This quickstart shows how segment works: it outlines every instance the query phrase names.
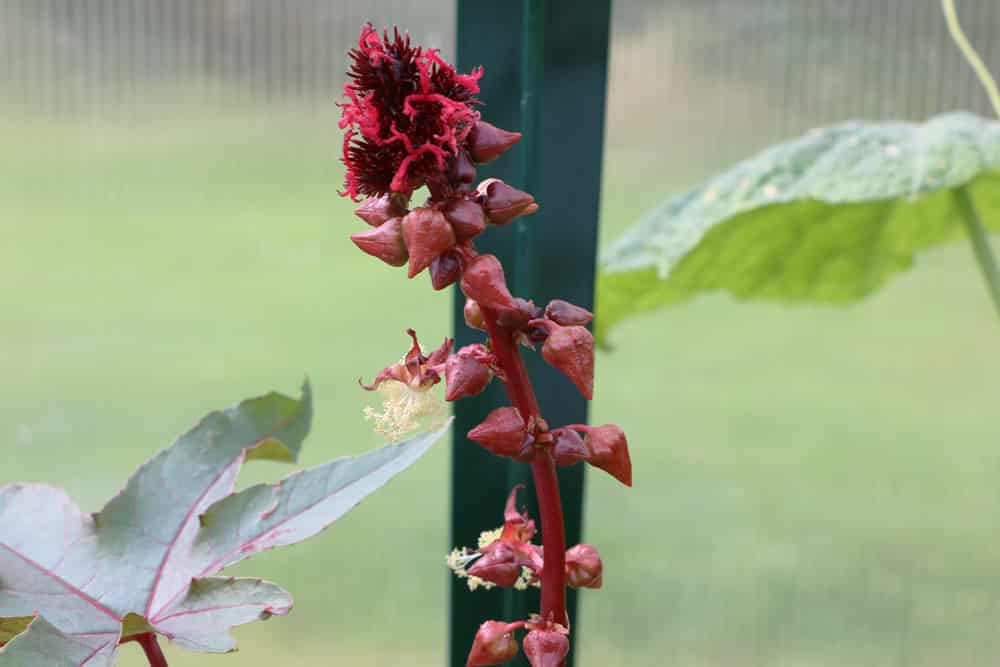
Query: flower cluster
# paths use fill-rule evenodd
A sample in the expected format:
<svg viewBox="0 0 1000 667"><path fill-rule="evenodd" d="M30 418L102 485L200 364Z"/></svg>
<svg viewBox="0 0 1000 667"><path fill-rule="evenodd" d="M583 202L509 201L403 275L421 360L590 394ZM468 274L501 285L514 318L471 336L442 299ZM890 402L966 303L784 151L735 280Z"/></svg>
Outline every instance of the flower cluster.
<svg viewBox="0 0 1000 667"><path fill-rule="evenodd" d="M366 409L380 432L395 440L444 410L431 391L444 379L447 402L480 394L495 377L504 383L511 405L497 408L467 434L468 439L496 455L531 464L545 545L534 544L536 522L516 507L517 487L509 494L502 527L482 534L476 549L457 549L447 558L448 566L472 588L540 586L541 610L526 620L484 622L473 641L466 665L497 665L514 657L519 650L515 631L527 631L520 644L533 667L560 667L569 651L566 587L601 588L604 568L597 550L586 543L567 548L555 468L586 462L631 487L632 471L626 437L619 426L572 424L551 428L542 415L522 358L522 349L536 350L589 401L594 393L594 339L587 327L593 314L567 301L553 300L543 308L511 293L499 258L476 251L475 239L491 225L502 226L539 209L533 196L495 178L476 183L476 167L497 158L516 144L521 134L502 130L482 120L475 109L480 69L463 76L431 50L413 46L407 36L379 34L369 25L363 28L345 90L341 126L346 129L343 158L347 168L345 195L362 200L354 212L370 227L350 236L359 249L393 267L406 266L409 279L426 270L436 291L457 283L466 297L464 313L466 324L485 333L486 341L454 350L451 338L426 355L411 330L412 345L402 360L383 369L367 389L386 393L383 410ZM420 206L410 206L415 189L426 186L430 197Z"/></svg>

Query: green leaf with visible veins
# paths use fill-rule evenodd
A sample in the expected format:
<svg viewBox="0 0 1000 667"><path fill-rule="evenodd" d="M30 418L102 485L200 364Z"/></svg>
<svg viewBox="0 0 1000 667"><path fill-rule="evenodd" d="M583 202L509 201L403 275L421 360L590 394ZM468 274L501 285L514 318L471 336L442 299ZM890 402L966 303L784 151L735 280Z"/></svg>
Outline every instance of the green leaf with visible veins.
<svg viewBox="0 0 1000 667"><path fill-rule="evenodd" d="M772 147L687 192L671 198L634 225L603 254L597 301L599 336L602 340L611 326L630 314L681 301L700 291L724 290L741 299L759 298L792 302L815 301L845 304L875 292L894 273L910 267L917 251L960 237L964 233L955 191L965 187L984 223L991 231L1000 231L1000 123L960 112L934 117L924 124L898 123L871 124L852 122L814 130L799 138Z"/></svg>
<svg viewBox="0 0 1000 667"><path fill-rule="evenodd" d="M293 462L309 429L312 411L308 384L299 400L273 393L212 414L132 474L125 488L97 514L84 514L60 489L38 484L12 484L0 488L0 647L0 667L59 665L102 667L114 664L119 642L142 632L157 632L185 649L222 653L236 648L229 631L235 626L290 611L292 603L289 594L274 584L257 580L214 576L226 566L269 548L293 544L315 535L422 456L448 427L354 457L347 457L296 473L272 485L258 485L234 494L237 473L245 460L264 458Z"/></svg>

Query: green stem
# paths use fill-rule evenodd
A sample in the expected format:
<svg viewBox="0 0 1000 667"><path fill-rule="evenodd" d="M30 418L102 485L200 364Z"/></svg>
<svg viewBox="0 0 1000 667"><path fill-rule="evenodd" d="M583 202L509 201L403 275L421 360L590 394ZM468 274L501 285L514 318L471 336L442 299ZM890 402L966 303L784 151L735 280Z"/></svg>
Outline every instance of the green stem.
<svg viewBox="0 0 1000 667"><path fill-rule="evenodd" d="M1000 316L1000 269L993 253L987 232L976 210L974 202L966 186L961 186L956 192L962 220L967 230L978 263L982 271L988 290L998 314Z"/></svg>
<svg viewBox="0 0 1000 667"><path fill-rule="evenodd" d="M953 40L967 62L973 70L984 88L997 115L1000 116L1000 91L984 62L974 48L961 27L953 0L942 0L942 7L948 28Z"/></svg>

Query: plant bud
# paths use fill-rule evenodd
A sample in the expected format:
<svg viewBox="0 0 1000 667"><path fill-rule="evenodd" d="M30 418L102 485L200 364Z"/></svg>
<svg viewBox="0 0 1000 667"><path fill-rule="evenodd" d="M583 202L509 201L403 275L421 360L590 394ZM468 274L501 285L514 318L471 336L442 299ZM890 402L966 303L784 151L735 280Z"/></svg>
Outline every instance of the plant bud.
<svg viewBox="0 0 1000 667"><path fill-rule="evenodd" d="M351 239L359 249L368 254L378 258L392 266L401 266L407 263L408 255L402 234L400 218L391 218L373 229L363 232L359 232L351 235Z"/></svg>
<svg viewBox="0 0 1000 667"><path fill-rule="evenodd" d="M483 331L486 331L485 319L479 304L473 299L467 298L463 309L463 313L466 324L471 328Z"/></svg>
<svg viewBox="0 0 1000 667"><path fill-rule="evenodd" d="M486 227L486 214L482 206L475 201L464 199L456 199L450 201L443 210L444 215L452 225L457 240L462 241L470 239L482 233Z"/></svg>
<svg viewBox="0 0 1000 667"><path fill-rule="evenodd" d="M461 287L466 296L474 300L484 307L498 310L514 308L515 302L507 287L504 273L501 263L494 255L486 254L478 256L470 262L463 273L461 281Z"/></svg>
<svg viewBox="0 0 1000 667"><path fill-rule="evenodd" d="M511 545L501 541L496 541L482 549L482 554L468 570L469 575L474 576L502 587L513 587L521 575L521 565L519 564L516 551Z"/></svg>
<svg viewBox="0 0 1000 667"><path fill-rule="evenodd" d="M492 410L483 422L468 432L467 438L498 455L514 458L519 458L527 435L526 425L520 413L516 408L508 406Z"/></svg>
<svg viewBox="0 0 1000 667"><path fill-rule="evenodd" d="M559 667L569 652L569 641L565 634L550 630L532 630L522 640L524 651L532 667Z"/></svg>
<svg viewBox="0 0 1000 667"><path fill-rule="evenodd" d="M518 652L518 643L507 623L498 621L486 621L479 627L467 660L466 667L486 667L501 664L514 658Z"/></svg>
<svg viewBox="0 0 1000 667"><path fill-rule="evenodd" d="M473 126L469 136L469 142L471 157L476 163L483 164L490 162L498 157L519 141L522 135L518 132L508 132L480 119Z"/></svg>
<svg viewBox="0 0 1000 667"><path fill-rule="evenodd" d="M455 158L451 160L448 175L450 181L455 182L469 184L475 180L476 176L476 170L468 153L464 150L459 150Z"/></svg>
<svg viewBox="0 0 1000 667"><path fill-rule="evenodd" d="M600 426L586 428L584 442L590 453L588 463L605 471L627 486L632 487L632 468L626 436L620 427L614 424L609 424Z"/></svg>
<svg viewBox="0 0 1000 667"><path fill-rule="evenodd" d="M598 589L602 587L603 567L601 559L596 549L590 545L584 544L579 544L566 551L565 564L568 585L574 588L587 588Z"/></svg>
<svg viewBox="0 0 1000 667"><path fill-rule="evenodd" d="M431 264L429 272L431 277L432 286L434 290L441 290L457 281L461 273L461 263L457 254L452 251L446 251L434 259Z"/></svg>
<svg viewBox="0 0 1000 667"><path fill-rule="evenodd" d="M480 394L487 387L493 376L489 366L481 362L469 354L463 354L464 348L456 354L448 358L445 368L446 390L445 399L451 401Z"/></svg>
<svg viewBox="0 0 1000 667"><path fill-rule="evenodd" d="M412 278L430 265L436 257L455 244L456 240L451 226L442 213L434 209L422 207L413 210L402 219L402 233L409 255L408 277Z"/></svg>
<svg viewBox="0 0 1000 667"><path fill-rule="evenodd" d="M376 227L382 224L390 218L401 217L406 214L406 207L399 202L397 198L389 194L378 197L370 197L362 202L354 211L355 215L370 225Z"/></svg>
<svg viewBox="0 0 1000 667"><path fill-rule="evenodd" d="M546 306L545 313L545 317L563 326L582 326L587 324L593 320L593 314L587 310L563 300L556 299L552 301Z"/></svg>
<svg viewBox="0 0 1000 667"><path fill-rule="evenodd" d="M542 348L542 355L546 361L570 379L587 400L591 400L593 395L594 353L594 340L592 334L583 326L554 327Z"/></svg>
<svg viewBox="0 0 1000 667"><path fill-rule="evenodd" d="M499 311L497 319L498 323L503 327L515 330L521 330L525 328L530 320L534 318L537 310L532 302L521 298L513 298L514 308L507 310Z"/></svg>
<svg viewBox="0 0 1000 667"><path fill-rule="evenodd" d="M479 184L477 190L482 197L489 221L500 226L507 224L519 216L528 215L537 211L538 207L532 195L517 189L498 179L493 178L486 180Z"/></svg>
<svg viewBox="0 0 1000 667"><path fill-rule="evenodd" d="M571 429L554 429L552 433L554 439L553 454L555 465L562 467L573 465L588 458L589 452L585 445L582 437L575 431Z"/></svg>

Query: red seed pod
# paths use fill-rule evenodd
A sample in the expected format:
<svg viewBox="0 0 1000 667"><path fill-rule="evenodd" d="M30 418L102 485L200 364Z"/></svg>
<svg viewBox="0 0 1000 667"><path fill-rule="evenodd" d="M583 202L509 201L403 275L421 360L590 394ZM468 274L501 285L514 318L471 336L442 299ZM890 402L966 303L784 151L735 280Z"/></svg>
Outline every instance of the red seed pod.
<svg viewBox="0 0 1000 667"><path fill-rule="evenodd" d="M482 198L490 222L500 226L507 224L519 216L528 215L537 211L538 207L532 195L517 189L498 179L493 178L486 180L479 184L477 190Z"/></svg>
<svg viewBox="0 0 1000 667"><path fill-rule="evenodd" d="M444 215L452 225L457 240L462 241L470 239L482 233L486 227L486 214L482 206L475 201L464 199L455 199L448 202L443 211Z"/></svg>
<svg viewBox="0 0 1000 667"><path fill-rule="evenodd" d="M470 575L493 583L501 587L513 587L520 576L521 570L516 551L513 546L501 541L496 541L482 549L482 554L467 571Z"/></svg>
<svg viewBox="0 0 1000 667"><path fill-rule="evenodd" d="M508 150L519 141L522 135L518 132L510 132L499 128L487 122L480 120L475 122L469 136L469 145L472 158L476 163L483 164L490 162L498 157Z"/></svg>
<svg viewBox="0 0 1000 667"><path fill-rule="evenodd" d="M432 286L434 290L441 290L457 281L461 274L461 262L457 254L453 251L446 251L432 261L429 272L431 277Z"/></svg>
<svg viewBox="0 0 1000 667"><path fill-rule="evenodd" d="M412 278L430 265L436 257L455 244L456 240L452 227L441 212L430 208L422 207L413 210L402 219L402 233L409 255L408 277Z"/></svg>
<svg viewBox="0 0 1000 667"><path fill-rule="evenodd" d="M501 263L494 255L486 254L475 257L466 267L461 280L461 288L466 296L478 302L481 306L497 310L514 308L516 304L507 287L504 273Z"/></svg>
<svg viewBox="0 0 1000 667"><path fill-rule="evenodd" d="M556 299L552 301L546 306L545 313L545 317L563 326L582 326L587 324L593 320L593 314L587 310L563 300Z"/></svg>
<svg viewBox="0 0 1000 667"><path fill-rule="evenodd" d="M542 355L546 361L569 378L587 400L591 400L593 396L594 350L594 340L592 334L583 326L557 326L552 329L542 348Z"/></svg>
<svg viewBox="0 0 1000 667"><path fill-rule="evenodd" d="M519 647L512 628L507 623L498 621L486 621L479 627L467 659L466 667L486 667L500 664L509 661L517 655Z"/></svg>
<svg viewBox="0 0 1000 667"><path fill-rule="evenodd" d="M503 407L492 410L483 422L468 432L467 438L498 455L514 458L519 458L527 436L526 424L519 411L513 407Z"/></svg>
<svg viewBox="0 0 1000 667"><path fill-rule="evenodd" d="M403 237L400 218L391 218L373 229L351 235L351 239L359 249L368 254L378 258L392 266L401 266L407 263L408 254Z"/></svg>
<svg viewBox="0 0 1000 667"><path fill-rule="evenodd" d="M486 331L485 319L479 304L473 299L467 298L463 309L463 313L466 324L471 328L483 331Z"/></svg>
<svg viewBox="0 0 1000 667"><path fill-rule="evenodd" d="M598 589L602 587L603 565L597 550L593 546L586 544L579 544L566 551L565 564L568 585L574 588L587 588Z"/></svg>
<svg viewBox="0 0 1000 667"><path fill-rule="evenodd" d="M581 436L575 431L571 429L554 429L551 433L554 439L553 456L556 465L562 467L573 465L588 458L590 454Z"/></svg>
<svg viewBox="0 0 1000 667"><path fill-rule="evenodd" d="M569 642L567 636L563 633L551 630L532 630L522 640L524 651L532 667L559 667L569 652Z"/></svg>
<svg viewBox="0 0 1000 667"><path fill-rule="evenodd" d="M445 367L446 390L445 399L451 401L480 394L487 387L493 376L492 372L488 366L470 355L462 352L468 348L464 348L457 353L448 358Z"/></svg>
<svg viewBox="0 0 1000 667"><path fill-rule="evenodd" d="M468 154L465 150L459 150L458 155L453 158L450 162L448 174L449 180L453 183L459 183L470 184L476 179L476 170L474 165Z"/></svg>
<svg viewBox="0 0 1000 667"><path fill-rule="evenodd" d="M588 463L605 471L627 486L632 487L632 468L626 436L620 427L614 424L607 424L602 426L586 428L584 442L590 453Z"/></svg>
<svg viewBox="0 0 1000 667"><path fill-rule="evenodd" d="M514 330L521 330L525 328L530 320L535 318L537 309L532 302L518 297L513 299L515 307L511 309L502 311L498 313L497 321L502 326Z"/></svg>
<svg viewBox="0 0 1000 667"><path fill-rule="evenodd" d="M368 197L354 210L354 214L370 225L377 227L391 218L404 216L407 212L406 206L397 195L386 194L378 197Z"/></svg>

